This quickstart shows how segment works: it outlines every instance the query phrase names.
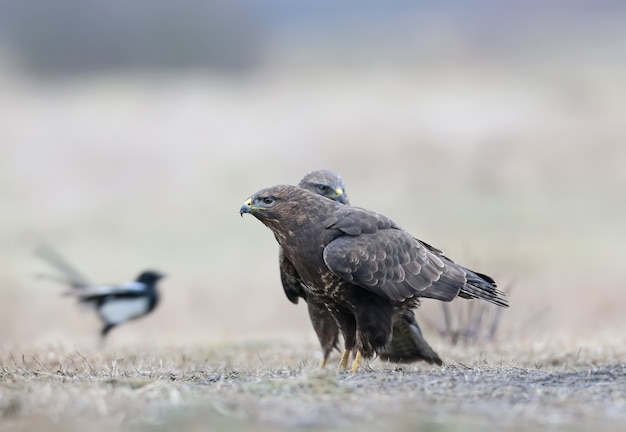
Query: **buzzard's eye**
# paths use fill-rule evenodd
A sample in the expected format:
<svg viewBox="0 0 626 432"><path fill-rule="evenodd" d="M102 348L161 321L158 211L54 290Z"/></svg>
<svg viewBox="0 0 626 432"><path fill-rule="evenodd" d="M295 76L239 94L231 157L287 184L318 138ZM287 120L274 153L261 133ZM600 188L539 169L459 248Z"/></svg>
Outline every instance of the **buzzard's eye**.
<svg viewBox="0 0 626 432"><path fill-rule="evenodd" d="M269 205L273 204L275 200L274 199L273 197L265 197L261 199L264 205Z"/></svg>
<svg viewBox="0 0 626 432"><path fill-rule="evenodd" d="M326 185L318 185L318 188L321 193L324 194L328 193L330 189L330 187Z"/></svg>

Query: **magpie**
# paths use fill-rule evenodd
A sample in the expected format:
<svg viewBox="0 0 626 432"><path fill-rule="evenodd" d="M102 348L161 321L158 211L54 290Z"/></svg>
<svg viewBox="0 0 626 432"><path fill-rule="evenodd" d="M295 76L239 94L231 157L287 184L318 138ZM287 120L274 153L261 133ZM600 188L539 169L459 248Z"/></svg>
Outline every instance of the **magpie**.
<svg viewBox="0 0 626 432"><path fill-rule="evenodd" d="M48 245L42 243L35 251L36 255L43 259L63 273L64 277L41 275L39 276L69 285L71 289L62 294L78 298L78 303L93 307L103 323L103 327L100 333L102 342L113 328L127 321L139 318L151 312L157 305L159 301L159 293L156 286L158 281L166 275L153 270L146 270L139 274L136 280L115 285L95 285L91 283L54 249Z"/></svg>

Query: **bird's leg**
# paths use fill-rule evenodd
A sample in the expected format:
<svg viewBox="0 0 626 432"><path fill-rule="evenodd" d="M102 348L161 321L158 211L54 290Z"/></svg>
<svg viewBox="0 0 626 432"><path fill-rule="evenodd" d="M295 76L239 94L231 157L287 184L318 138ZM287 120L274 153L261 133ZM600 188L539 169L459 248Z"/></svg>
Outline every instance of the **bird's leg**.
<svg viewBox="0 0 626 432"><path fill-rule="evenodd" d="M342 370L346 368L350 355L351 350L347 349L344 349L342 357L339 365L339 369Z"/></svg>
<svg viewBox="0 0 626 432"><path fill-rule="evenodd" d="M325 368L325 367L327 363L327 359L325 356L321 361L319 367L320 370Z"/></svg>
<svg viewBox="0 0 626 432"><path fill-rule="evenodd" d="M320 370L325 368L326 365L329 357L331 353L332 349L336 347L336 344L337 334L335 334L334 340L331 346L329 347L324 348L323 357L320 363L319 368Z"/></svg>
<svg viewBox="0 0 626 432"><path fill-rule="evenodd" d="M118 324L105 323L105 325L102 329L100 335L100 349L104 349L105 345L106 338L111 329L112 329Z"/></svg>
<svg viewBox="0 0 626 432"><path fill-rule="evenodd" d="M357 350L351 369L352 372L356 372L359 369L362 357L362 355L361 350Z"/></svg>
<svg viewBox="0 0 626 432"><path fill-rule="evenodd" d="M356 321L353 314L344 312L334 317L338 325L340 332L344 339L344 349L341 360L339 365L339 369L342 370L346 369L352 351L355 346L356 338Z"/></svg>

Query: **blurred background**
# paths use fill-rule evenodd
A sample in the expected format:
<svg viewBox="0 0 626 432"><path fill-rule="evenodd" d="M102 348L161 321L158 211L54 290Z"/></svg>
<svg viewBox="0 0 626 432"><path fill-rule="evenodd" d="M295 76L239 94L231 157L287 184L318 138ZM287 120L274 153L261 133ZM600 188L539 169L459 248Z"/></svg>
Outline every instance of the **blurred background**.
<svg viewBox="0 0 626 432"><path fill-rule="evenodd" d="M161 283L162 302L153 314L111 332L109 344L207 344L238 340L303 338L315 344L304 304L295 307L285 299L278 276L277 245L270 232L252 217L238 218L239 205L257 189L279 183L297 183L306 172L324 167L342 174L352 203L381 212L461 263L493 276L510 294L511 307L502 317L500 340L522 342L544 337L581 341L626 334L623 244L626 239L626 8L622 2L533 1L516 3L443 1L335 2L152 0L92 2L3 0L0 9L0 344L17 346L62 343L96 346L99 321L59 295L65 288L33 276L54 271L32 254L38 238L44 238L96 283L131 281L144 268L157 268L170 276ZM440 305L427 299L418 319L441 322ZM436 347L439 342L431 326L423 329Z"/></svg>

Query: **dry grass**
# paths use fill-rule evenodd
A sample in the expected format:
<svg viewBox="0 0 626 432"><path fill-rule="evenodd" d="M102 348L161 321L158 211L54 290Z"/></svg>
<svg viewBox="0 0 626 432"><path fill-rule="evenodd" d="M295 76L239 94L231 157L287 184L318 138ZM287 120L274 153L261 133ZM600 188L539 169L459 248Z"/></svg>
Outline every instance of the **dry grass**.
<svg viewBox="0 0 626 432"><path fill-rule="evenodd" d="M441 303L441 323L428 319L425 320L427 324L437 332L439 336L453 344L461 343L466 344L490 343L495 341L505 310L505 308L501 308L485 302L456 302L454 303ZM511 288L502 290L505 294L510 295Z"/></svg>
<svg viewBox="0 0 626 432"><path fill-rule="evenodd" d="M486 347L461 350L446 346L445 351L456 359L440 369L418 365L398 367L374 361L369 368L355 374L332 370L318 371L309 354L314 347L268 342L153 351L149 349L85 353L62 347L35 350L22 354L4 352L0 360L0 423L6 430L27 430L51 421L60 429L78 429L87 425L92 430L156 427L165 430L174 428L227 430L253 426L259 430L272 430L296 427L312 430L351 427L372 430L384 425L402 430L423 426L440 430L478 430L486 427L513 430L531 430L540 427L574 430L600 425L603 430L618 430L626 419L626 366L614 356L588 348L566 353L548 345L525 349Z"/></svg>

